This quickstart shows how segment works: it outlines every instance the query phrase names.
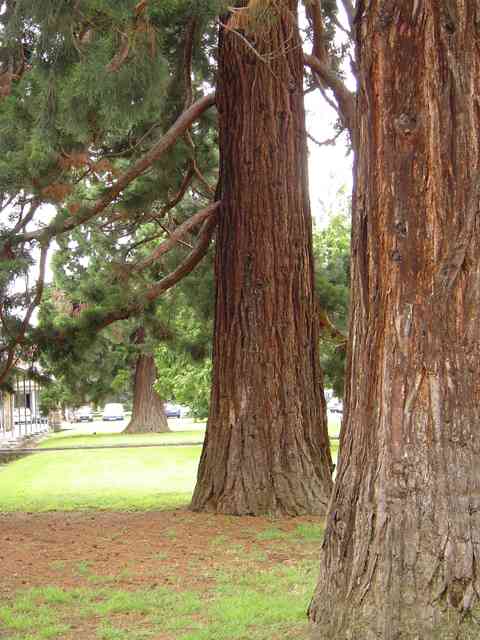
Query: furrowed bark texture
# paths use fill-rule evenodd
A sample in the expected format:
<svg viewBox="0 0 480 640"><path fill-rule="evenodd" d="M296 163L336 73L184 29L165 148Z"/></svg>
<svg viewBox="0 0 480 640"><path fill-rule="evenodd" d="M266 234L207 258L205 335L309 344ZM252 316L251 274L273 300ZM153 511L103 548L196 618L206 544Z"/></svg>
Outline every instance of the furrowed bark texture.
<svg viewBox="0 0 480 640"><path fill-rule="evenodd" d="M358 20L357 42L361 77L358 106L359 138L353 227L352 292L348 379L339 466L322 550L320 579L310 610L315 640L433 640L479 638L478 601L480 590L480 348L480 235L479 212L480 57L479 42L480 4L461 0L385 2L373 0Z"/></svg>
<svg viewBox="0 0 480 640"><path fill-rule="evenodd" d="M217 283L213 381L209 421L191 508L240 515L325 513L331 491L331 465L322 382L317 346L318 340L314 308L313 271L302 80L302 53L296 23L296 0L275 3L282 12L268 22L268 27L254 35L245 30L241 34L256 46L256 52L237 34L227 30L221 36L217 101L219 116L221 157L221 209L217 239L216 270Z"/></svg>
<svg viewBox="0 0 480 640"><path fill-rule="evenodd" d="M156 379L156 367L153 354L140 354L137 358L134 381L134 399L131 420L124 431L128 433L165 432L170 431L164 409L163 403L153 387Z"/></svg>

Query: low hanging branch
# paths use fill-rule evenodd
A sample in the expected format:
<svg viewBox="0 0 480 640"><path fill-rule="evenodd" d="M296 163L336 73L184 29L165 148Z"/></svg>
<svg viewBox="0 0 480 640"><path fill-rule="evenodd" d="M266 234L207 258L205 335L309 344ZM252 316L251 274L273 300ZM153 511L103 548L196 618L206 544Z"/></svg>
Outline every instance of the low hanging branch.
<svg viewBox="0 0 480 640"><path fill-rule="evenodd" d="M136 272L141 271L155 263L160 257L169 251L178 244L181 239L190 231L208 218L214 216L220 205L220 202L215 202L192 216L173 231L171 233L169 238L158 246L149 256L142 261L131 266L131 272Z"/></svg>
<svg viewBox="0 0 480 640"><path fill-rule="evenodd" d="M45 243L41 248L39 270L39 274L37 279L35 295L28 308L21 324L13 339L13 343L11 342L0 350L6 353L6 359L1 363L0 370L0 385L4 383L12 368L16 362L16 355L18 347L24 342L26 333L33 313L40 303L43 293L44 288L47 258L49 245ZM4 322L3 317L2 313L2 322Z"/></svg>
<svg viewBox="0 0 480 640"><path fill-rule="evenodd" d="M215 104L215 94L211 93L196 101L190 108L183 112L172 126L148 152L134 164L131 168L124 172L99 200L89 207L82 207L76 214L61 222L55 221L43 229L25 233L11 238L10 244L18 244L24 241L38 240L43 242L63 233L70 231L81 224L85 224L107 208L121 193L127 187L138 177L147 171L155 161L160 159L201 115L209 108Z"/></svg>
<svg viewBox="0 0 480 640"><path fill-rule="evenodd" d="M320 331L322 335L328 337L336 343L337 347L342 349L346 349L347 343L347 336L340 331L331 321L327 313L317 303L317 316L318 318Z"/></svg>
<svg viewBox="0 0 480 640"><path fill-rule="evenodd" d="M340 115L345 125L352 135L355 129L355 94L348 90L346 86L333 69L329 65L312 55L304 54L304 61L321 80L333 93L337 102Z"/></svg>
<svg viewBox="0 0 480 640"><path fill-rule="evenodd" d="M218 221L216 210L221 203L215 203L217 207L204 222L196 244L194 248L175 270L147 289L142 295L142 300L118 309L108 311L98 320L97 331L102 330L116 321L123 320L142 313L145 308L192 271L203 258L206 254L216 226Z"/></svg>

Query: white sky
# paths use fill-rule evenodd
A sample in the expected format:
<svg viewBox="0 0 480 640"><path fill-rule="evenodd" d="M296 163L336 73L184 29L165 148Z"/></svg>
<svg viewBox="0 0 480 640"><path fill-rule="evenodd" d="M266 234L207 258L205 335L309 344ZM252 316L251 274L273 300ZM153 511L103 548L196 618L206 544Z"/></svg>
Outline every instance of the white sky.
<svg viewBox="0 0 480 640"><path fill-rule="evenodd" d="M329 145L320 147L309 139L309 177L312 214L317 225L322 226L328 222L326 212L334 212L338 206L338 192L342 187L346 187L347 193L351 194L352 184L352 154L348 152L346 134L342 134L333 146ZM333 126L336 119L334 112L326 103L318 92L307 96L306 106L307 110L307 130L316 140L321 141L331 139L335 133Z"/></svg>
<svg viewBox="0 0 480 640"><path fill-rule="evenodd" d="M326 224L327 220L326 211L334 212L338 203L337 193L342 187L346 187L349 196L352 189L352 154L348 153L346 133L341 135L334 145L320 147L309 139L309 174L312 215L319 226ZM306 94L305 103L307 115L307 131L318 141L330 140L335 134L334 125L337 118L335 111L325 101L319 90ZM348 88L355 91L355 80L351 73L348 60L343 68ZM337 28L335 42L338 47L345 45L348 41L345 33ZM349 23L342 4L338 1L338 20L346 27Z"/></svg>

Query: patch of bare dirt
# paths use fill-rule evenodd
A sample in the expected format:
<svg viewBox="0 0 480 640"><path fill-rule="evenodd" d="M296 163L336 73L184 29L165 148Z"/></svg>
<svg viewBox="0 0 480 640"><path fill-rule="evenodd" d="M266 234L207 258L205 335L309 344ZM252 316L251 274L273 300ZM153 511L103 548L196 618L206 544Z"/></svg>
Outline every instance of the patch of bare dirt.
<svg viewBox="0 0 480 640"><path fill-rule="evenodd" d="M257 536L260 532L273 528L292 533L298 524L308 522L321 523L323 519L312 517L271 520L267 518L237 517L193 513L186 510L132 513L91 512L28 514L0 514L0 597L9 599L17 589L47 585L54 585L68 589L92 584L92 576L100 581L112 575L118 588L134 589L146 587L167 586L184 590L199 588L199 583L206 586L220 567L249 564L261 565L264 570L277 564L297 562L303 554L311 556L315 544L295 545L295 552L292 558L292 542L283 545L281 540L259 540Z"/></svg>

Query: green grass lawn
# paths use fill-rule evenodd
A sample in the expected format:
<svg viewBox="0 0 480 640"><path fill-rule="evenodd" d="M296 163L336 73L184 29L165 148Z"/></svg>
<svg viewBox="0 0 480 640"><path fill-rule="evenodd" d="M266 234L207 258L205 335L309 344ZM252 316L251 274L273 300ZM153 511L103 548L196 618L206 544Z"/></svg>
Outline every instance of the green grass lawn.
<svg viewBox="0 0 480 640"><path fill-rule="evenodd" d="M53 562L41 588L20 588L0 602L0 636L14 640L75 640L80 637L95 640L248 640L308 640L305 612L314 589L318 567L317 554L323 531L319 522L304 522L286 530L285 524L277 520L266 521L265 528L259 529L254 518L245 520L241 528L242 535L249 526L252 533L233 543L227 530L206 514L189 526L175 525L154 538L149 560L106 571L92 562L87 544L81 563L65 554ZM94 424L51 435L41 446L60 446L172 442L185 442L187 446L127 449L76 450L37 453L0 467L0 512L26 512L88 510L128 511L173 509L188 503L194 486L201 446L188 446L192 440L201 440L205 432L197 426L168 434L128 435L106 431L109 427ZM192 534L200 541L194 553L190 548L182 560L176 559L176 548L189 546ZM116 549L123 536L122 531L114 531ZM332 452L336 459L337 441L332 441ZM213 535L205 535L209 521ZM159 552L157 538L164 539ZM58 565L58 581L53 575ZM160 517L167 518L166 510Z"/></svg>
<svg viewBox="0 0 480 640"><path fill-rule="evenodd" d="M128 510L166 509L184 505L189 502L194 487L201 446L167 447L152 448L59 451L34 454L0 467L0 511L35 511L89 509ZM177 442L187 443L202 441L204 436L204 428L192 424L190 430L180 430L162 434L126 435L104 431L108 427L93 423L87 426L81 425L71 430L53 434L41 443L40 447L70 447L83 445L142 444ZM332 452L335 459L338 443L332 440Z"/></svg>
<svg viewBox="0 0 480 640"><path fill-rule="evenodd" d="M126 589L121 586L121 576L112 575L101 580L83 566L79 576L81 585L70 589L50 584L38 588L27 588L17 592L14 599L0 604L0 634L3 629L11 640L58 640L80 636L98 640L136 640L161 638L167 640L300 640L307 638L306 609L314 589L318 569L316 555L323 533L321 526L312 524L306 536L299 529L289 534L281 531L269 545L270 550L284 557L296 558L295 562L272 564L265 561L265 554L254 537L248 552L241 544L231 548L228 540L217 539L210 542L216 556L222 555L223 560L214 567L209 562L194 566L197 580L185 585L181 577L173 572L167 576L169 585L155 585L144 588Z"/></svg>
<svg viewBox="0 0 480 640"><path fill-rule="evenodd" d="M79 433L64 431L54 434L46 440L39 444L39 448L62 447L91 446L124 445L154 444L183 443L203 442L205 433L204 428L190 431L174 431L166 433L138 434L129 434L105 432L87 433Z"/></svg>

